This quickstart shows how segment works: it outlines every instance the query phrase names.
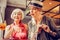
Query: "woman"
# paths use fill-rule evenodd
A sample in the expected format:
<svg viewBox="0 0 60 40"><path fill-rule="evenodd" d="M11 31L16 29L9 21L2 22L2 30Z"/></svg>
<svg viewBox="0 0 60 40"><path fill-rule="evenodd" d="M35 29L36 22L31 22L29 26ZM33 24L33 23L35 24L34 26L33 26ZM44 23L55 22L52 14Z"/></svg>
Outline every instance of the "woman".
<svg viewBox="0 0 60 40"><path fill-rule="evenodd" d="M6 27L5 32L4 38L6 39L17 40L27 40L27 25L22 22L22 21L24 17L23 11L20 9L17 9L13 10L13 11L11 15L11 17L14 21L14 22Z"/></svg>

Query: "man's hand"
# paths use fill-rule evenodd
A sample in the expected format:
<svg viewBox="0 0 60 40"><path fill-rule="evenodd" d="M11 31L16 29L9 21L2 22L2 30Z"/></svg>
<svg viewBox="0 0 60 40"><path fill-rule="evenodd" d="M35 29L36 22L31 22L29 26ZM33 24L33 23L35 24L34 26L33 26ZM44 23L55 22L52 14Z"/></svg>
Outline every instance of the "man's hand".
<svg viewBox="0 0 60 40"><path fill-rule="evenodd" d="M56 32L49 31L51 32L48 33L54 36L56 36Z"/></svg>
<svg viewBox="0 0 60 40"><path fill-rule="evenodd" d="M43 24L42 23L42 28L45 32L49 33L51 31L49 27L47 25Z"/></svg>
<svg viewBox="0 0 60 40"><path fill-rule="evenodd" d="M56 35L56 32L51 31L49 27L50 26L48 26L44 24L42 24L42 27L44 31L54 36Z"/></svg>

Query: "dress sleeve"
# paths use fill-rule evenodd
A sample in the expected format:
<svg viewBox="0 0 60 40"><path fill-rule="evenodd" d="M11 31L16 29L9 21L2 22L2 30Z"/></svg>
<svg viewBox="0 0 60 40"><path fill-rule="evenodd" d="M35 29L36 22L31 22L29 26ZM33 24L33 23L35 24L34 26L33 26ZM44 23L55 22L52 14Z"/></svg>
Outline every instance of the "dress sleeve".
<svg viewBox="0 0 60 40"><path fill-rule="evenodd" d="M13 27L12 29L10 25L8 25L7 27L6 25L5 31L4 38L9 38L13 31Z"/></svg>

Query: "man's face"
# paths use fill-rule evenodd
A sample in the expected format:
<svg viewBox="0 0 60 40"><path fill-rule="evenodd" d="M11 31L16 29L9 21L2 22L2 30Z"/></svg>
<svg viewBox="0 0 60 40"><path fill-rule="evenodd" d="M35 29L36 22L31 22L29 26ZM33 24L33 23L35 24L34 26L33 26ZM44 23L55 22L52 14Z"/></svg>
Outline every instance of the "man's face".
<svg viewBox="0 0 60 40"><path fill-rule="evenodd" d="M37 18L40 14L41 8L36 8L38 7L31 6L30 9L30 14L28 15L30 15L36 19L37 19Z"/></svg>

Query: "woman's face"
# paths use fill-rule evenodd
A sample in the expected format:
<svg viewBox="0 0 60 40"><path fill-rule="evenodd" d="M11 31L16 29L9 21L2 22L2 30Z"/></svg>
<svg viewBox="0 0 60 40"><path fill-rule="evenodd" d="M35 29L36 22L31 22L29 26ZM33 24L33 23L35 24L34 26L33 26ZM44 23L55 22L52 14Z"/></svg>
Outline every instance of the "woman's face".
<svg viewBox="0 0 60 40"><path fill-rule="evenodd" d="M14 15L14 19L15 21L19 21L22 20L22 14L23 13L19 12Z"/></svg>

